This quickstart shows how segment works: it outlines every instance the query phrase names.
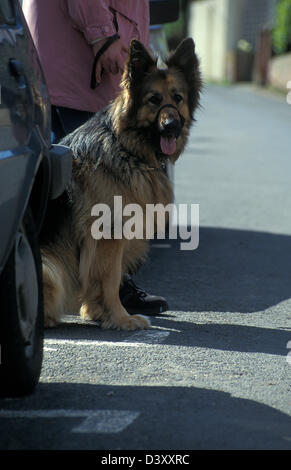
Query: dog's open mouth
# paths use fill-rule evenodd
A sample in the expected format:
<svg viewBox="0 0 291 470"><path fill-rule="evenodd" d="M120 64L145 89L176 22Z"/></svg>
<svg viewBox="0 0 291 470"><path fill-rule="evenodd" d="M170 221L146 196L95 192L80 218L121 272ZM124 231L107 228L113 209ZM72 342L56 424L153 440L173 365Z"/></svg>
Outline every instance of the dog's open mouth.
<svg viewBox="0 0 291 470"><path fill-rule="evenodd" d="M166 155L171 155L175 153L176 149L176 138L177 137L169 135L171 136L161 136L160 139L160 145L162 153Z"/></svg>

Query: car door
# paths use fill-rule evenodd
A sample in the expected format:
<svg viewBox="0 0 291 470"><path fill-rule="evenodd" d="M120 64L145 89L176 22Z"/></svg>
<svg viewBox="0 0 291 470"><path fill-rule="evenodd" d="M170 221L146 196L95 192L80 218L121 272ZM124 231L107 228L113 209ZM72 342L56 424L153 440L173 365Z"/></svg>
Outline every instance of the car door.
<svg viewBox="0 0 291 470"><path fill-rule="evenodd" d="M36 173L43 158L47 154L50 143L50 109L48 93L36 52L28 30L23 19L21 7L17 1L9 0L1 0L0 9L0 153L0 274L4 266L13 242L14 236L30 195ZM44 187L38 198L46 197Z"/></svg>

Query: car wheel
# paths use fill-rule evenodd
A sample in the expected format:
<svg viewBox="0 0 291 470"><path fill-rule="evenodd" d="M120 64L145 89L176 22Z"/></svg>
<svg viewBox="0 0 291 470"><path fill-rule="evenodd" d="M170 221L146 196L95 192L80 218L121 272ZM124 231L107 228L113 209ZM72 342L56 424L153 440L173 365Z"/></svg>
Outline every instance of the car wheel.
<svg viewBox="0 0 291 470"><path fill-rule="evenodd" d="M1 341L0 374L0 396L18 396L31 393L38 382L41 370L43 351L43 304L41 260L38 240L34 228L32 212L28 209L16 235L14 245L0 278L0 337Z"/></svg>

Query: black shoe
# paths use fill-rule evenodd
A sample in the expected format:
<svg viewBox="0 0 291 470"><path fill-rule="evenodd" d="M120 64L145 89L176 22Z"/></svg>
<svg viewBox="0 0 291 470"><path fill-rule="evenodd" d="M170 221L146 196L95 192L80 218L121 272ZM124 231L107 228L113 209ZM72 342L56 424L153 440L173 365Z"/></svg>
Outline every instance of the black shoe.
<svg viewBox="0 0 291 470"><path fill-rule="evenodd" d="M166 299L162 297L158 296L151 295L146 292L141 288L136 285L131 278L127 278L129 279L124 280L119 292L121 302L124 307L128 313L133 314L156 315L168 310L168 305Z"/></svg>

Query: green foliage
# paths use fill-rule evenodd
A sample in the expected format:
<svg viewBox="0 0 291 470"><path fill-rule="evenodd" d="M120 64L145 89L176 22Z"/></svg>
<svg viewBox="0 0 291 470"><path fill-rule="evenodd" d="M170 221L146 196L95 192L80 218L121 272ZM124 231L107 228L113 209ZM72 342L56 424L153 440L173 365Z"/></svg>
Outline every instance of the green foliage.
<svg viewBox="0 0 291 470"><path fill-rule="evenodd" d="M273 30L273 44L275 52L279 54L286 52L291 44L291 0L279 0L276 9L276 19L275 26Z"/></svg>

